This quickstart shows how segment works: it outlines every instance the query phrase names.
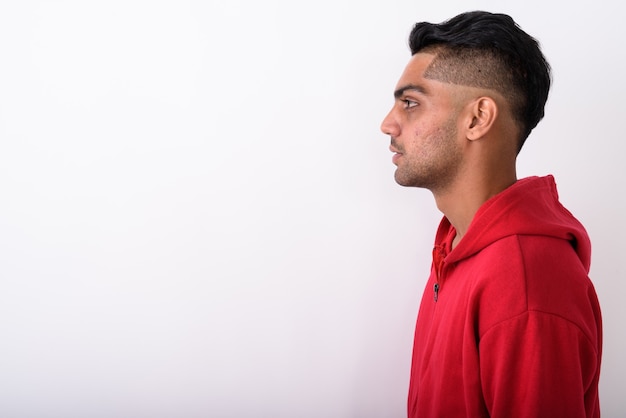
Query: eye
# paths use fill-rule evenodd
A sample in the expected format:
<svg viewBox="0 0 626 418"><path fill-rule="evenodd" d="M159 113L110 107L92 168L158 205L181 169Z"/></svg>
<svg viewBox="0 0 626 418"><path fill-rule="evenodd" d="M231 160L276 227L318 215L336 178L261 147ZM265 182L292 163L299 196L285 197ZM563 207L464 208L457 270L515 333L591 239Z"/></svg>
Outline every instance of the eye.
<svg viewBox="0 0 626 418"><path fill-rule="evenodd" d="M403 99L402 101L404 105L404 109L409 109L418 106L418 102L415 101L410 99Z"/></svg>

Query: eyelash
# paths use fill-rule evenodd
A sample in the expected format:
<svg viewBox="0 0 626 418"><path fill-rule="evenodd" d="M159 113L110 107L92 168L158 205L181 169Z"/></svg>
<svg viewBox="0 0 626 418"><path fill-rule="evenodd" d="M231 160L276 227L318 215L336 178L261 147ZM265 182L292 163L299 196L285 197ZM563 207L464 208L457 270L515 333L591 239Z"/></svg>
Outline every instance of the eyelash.
<svg viewBox="0 0 626 418"><path fill-rule="evenodd" d="M415 101L410 99L403 99L402 101L404 104L404 108L406 109L410 109L414 107L418 106L418 102Z"/></svg>

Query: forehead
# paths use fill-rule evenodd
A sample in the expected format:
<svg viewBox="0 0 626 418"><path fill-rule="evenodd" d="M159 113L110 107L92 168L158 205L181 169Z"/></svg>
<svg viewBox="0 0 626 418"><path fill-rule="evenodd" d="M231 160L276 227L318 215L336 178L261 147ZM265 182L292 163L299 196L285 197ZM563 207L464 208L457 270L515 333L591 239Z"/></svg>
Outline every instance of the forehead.
<svg viewBox="0 0 626 418"><path fill-rule="evenodd" d="M435 57L435 55L431 54L418 52L412 56L405 68L398 82L397 87L400 88L406 85L416 84L417 82L423 83L427 79L423 76Z"/></svg>
<svg viewBox="0 0 626 418"><path fill-rule="evenodd" d="M412 56L405 68L397 84L394 95L398 100L406 94L416 94L420 95L422 99L434 104L443 105L462 105L473 96L480 93L476 89L469 87L451 83L436 79L426 74L430 69L432 64L436 57L435 53L419 52Z"/></svg>

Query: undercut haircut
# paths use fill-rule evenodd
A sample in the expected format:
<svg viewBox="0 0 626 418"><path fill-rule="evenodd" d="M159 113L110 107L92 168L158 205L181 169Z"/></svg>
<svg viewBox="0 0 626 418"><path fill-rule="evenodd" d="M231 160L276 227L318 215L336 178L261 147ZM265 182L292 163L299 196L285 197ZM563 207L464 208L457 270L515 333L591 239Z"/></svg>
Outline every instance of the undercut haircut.
<svg viewBox="0 0 626 418"><path fill-rule="evenodd" d="M425 73L425 77L449 83L488 89L498 92L509 103L513 117L519 128L518 153L531 132L542 118L551 83L551 69L540 49L538 41L522 30L509 15L479 11L474 11L461 14L439 24L420 22L415 24L409 37L409 44L412 55L421 52L433 53L435 57Z"/></svg>

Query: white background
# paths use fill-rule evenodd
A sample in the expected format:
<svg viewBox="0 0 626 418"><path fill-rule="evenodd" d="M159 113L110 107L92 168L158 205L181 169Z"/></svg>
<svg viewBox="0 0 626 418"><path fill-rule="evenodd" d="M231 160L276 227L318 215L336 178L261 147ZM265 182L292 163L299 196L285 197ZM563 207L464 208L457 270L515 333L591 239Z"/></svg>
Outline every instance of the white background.
<svg viewBox="0 0 626 418"><path fill-rule="evenodd" d="M428 191L401 188L394 183L388 139L378 129L392 102L392 90L408 58L407 36L416 20L441 21L465 10L483 9L508 13L541 43L555 73L545 119L532 134L519 159L519 176L554 173L565 205L585 224L594 244L592 275L603 308L605 337L601 398L604 417L619 417L626 411L626 357L624 247L625 220L624 109L626 62L622 41L626 35L619 2L474 1L422 2L416 0L216 1L0 1L0 417L399 417L404 416L414 321L429 266L431 242L440 216Z"/></svg>

